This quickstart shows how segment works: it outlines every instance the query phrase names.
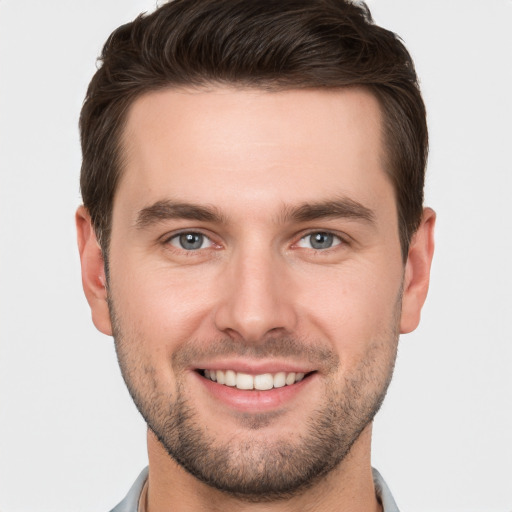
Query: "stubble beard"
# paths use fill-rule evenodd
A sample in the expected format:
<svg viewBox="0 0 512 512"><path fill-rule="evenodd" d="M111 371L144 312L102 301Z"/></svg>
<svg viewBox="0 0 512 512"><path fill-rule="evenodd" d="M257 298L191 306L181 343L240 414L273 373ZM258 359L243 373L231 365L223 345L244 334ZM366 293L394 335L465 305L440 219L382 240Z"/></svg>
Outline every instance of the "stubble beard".
<svg viewBox="0 0 512 512"><path fill-rule="evenodd" d="M342 463L360 434L372 421L383 401L392 376L398 343L398 322L401 300L397 303L392 324L371 345L357 367L348 375L344 375L342 383L335 384L334 374L340 363L338 356L324 348L316 350L312 344L289 338L273 338L257 346L245 345L241 352L262 355L287 355L293 351L308 352L310 358L327 359L330 368L325 379L325 398L305 421L307 426L292 440L288 434L279 439L267 440L263 429L273 422L273 413L248 414L240 421L248 434L221 443L213 437L187 394L186 388L175 372L177 383L174 395L160 390L155 368L147 361L143 361L136 352L140 335L133 333L129 336L124 331L114 308L113 300L109 301L116 350L123 377L136 406L152 431L170 456L193 476L208 485L244 501L255 503L287 499L302 493ZM227 339L214 344L213 352L227 354L236 350L240 356L240 344ZM173 356L173 363L183 364L195 353L187 348Z"/></svg>

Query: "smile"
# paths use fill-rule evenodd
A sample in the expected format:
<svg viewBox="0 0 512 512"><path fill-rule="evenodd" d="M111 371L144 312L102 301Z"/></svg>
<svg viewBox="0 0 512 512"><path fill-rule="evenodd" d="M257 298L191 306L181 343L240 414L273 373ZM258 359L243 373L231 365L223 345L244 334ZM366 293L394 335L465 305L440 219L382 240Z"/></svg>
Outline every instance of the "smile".
<svg viewBox="0 0 512 512"><path fill-rule="evenodd" d="M259 390L263 391L286 386L290 386L303 380L305 375L304 373L294 372L287 372L267 373L256 375L251 375L246 373L238 372L231 370L203 370L202 373L204 377L212 381L225 386L234 387L241 390Z"/></svg>

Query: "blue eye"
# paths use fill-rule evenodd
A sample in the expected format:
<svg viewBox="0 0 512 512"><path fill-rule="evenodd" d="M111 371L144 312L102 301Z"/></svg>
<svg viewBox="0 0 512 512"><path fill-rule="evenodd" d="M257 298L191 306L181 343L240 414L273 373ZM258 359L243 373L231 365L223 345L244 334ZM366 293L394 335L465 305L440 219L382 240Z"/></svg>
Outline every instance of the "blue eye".
<svg viewBox="0 0 512 512"><path fill-rule="evenodd" d="M213 246L210 239L201 233L193 232L185 232L174 236L169 240L170 245L188 251L193 251Z"/></svg>
<svg viewBox="0 0 512 512"><path fill-rule="evenodd" d="M338 245L342 243L341 239L337 236L331 233L327 232L314 232L305 236L299 241L298 245L299 247L310 248L317 250L321 250L328 249Z"/></svg>

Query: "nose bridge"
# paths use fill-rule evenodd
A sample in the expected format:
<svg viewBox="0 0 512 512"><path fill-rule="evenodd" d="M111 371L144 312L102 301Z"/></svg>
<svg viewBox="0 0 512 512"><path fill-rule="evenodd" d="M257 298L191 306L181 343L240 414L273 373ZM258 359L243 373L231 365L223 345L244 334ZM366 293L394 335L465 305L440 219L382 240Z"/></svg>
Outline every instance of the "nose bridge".
<svg viewBox="0 0 512 512"><path fill-rule="evenodd" d="M227 279L223 283L222 299L216 313L216 320L217 328L231 335L235 335L247 341L255 342L262 339L271 331L280 331L285 332L293 330L296 320L292 301L288 294L286 264L283 256L273 249L267 239L266 243L252 243L238 248L234 251L227 270Z"/></svg>

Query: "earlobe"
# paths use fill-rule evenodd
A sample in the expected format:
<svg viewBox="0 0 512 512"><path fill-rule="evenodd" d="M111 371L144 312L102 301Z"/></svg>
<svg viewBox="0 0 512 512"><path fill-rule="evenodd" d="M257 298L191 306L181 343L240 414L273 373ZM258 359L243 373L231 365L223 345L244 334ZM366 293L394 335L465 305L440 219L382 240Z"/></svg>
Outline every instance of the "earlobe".
<svg viewBox="0 0 512 512"><path fill-rule="evenodd" d="M420 319L421 311L427 295L429 284L431 264L434 250L434 228L436 216L435 212L429 208L425 208L423 214L420 226L411 241L405 268L400 331L403 334L413 331L418 326Z"/></svg>
<svg viewBox="0 0 512 512"><path fill-rule="evenodd" d="M84 206L80 206L77 211L75 216L77 232L77 239L81 263L82 281L84 291L91 310L93 322L97 329L103 333L108 335L112 335L112 331L107 300L107 287L104 264L103 254L99 245L92 225L90 216Z"/></svg>

